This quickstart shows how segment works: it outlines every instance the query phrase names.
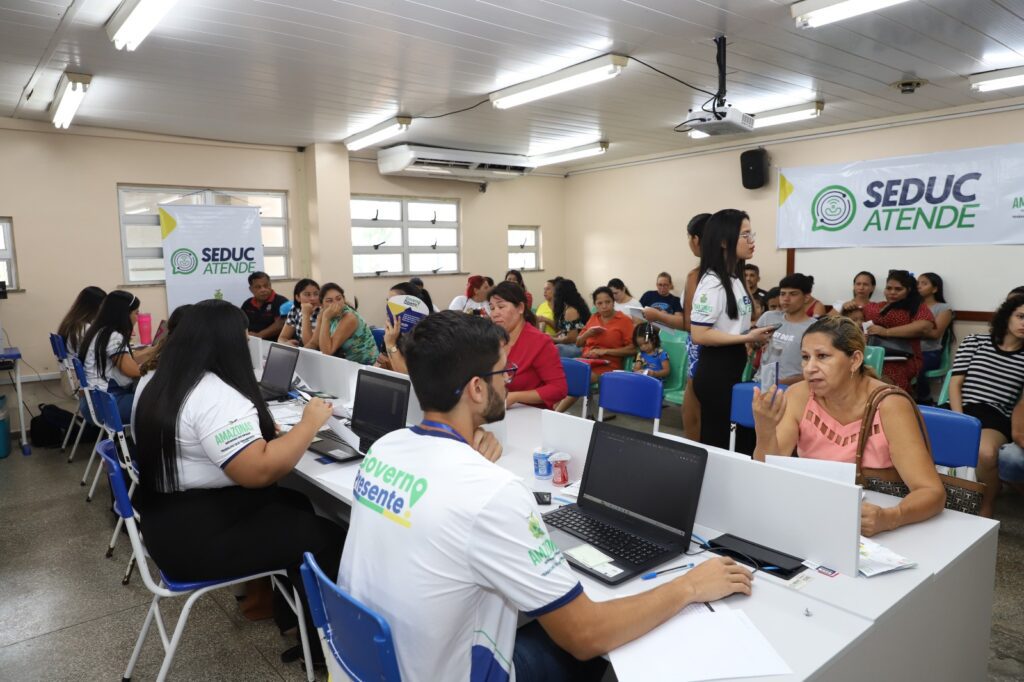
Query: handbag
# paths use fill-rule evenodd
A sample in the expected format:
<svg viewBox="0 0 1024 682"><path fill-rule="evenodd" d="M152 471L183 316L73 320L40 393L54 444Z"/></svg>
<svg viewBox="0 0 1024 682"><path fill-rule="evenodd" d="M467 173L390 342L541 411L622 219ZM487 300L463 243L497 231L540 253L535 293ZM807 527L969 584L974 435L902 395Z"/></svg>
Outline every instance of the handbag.
<svg viewBox="0 0 1024 682"><path fill-rule="evenodd" d="M856 482L866 489L902 498L907 496L910 490L895 468L880 469L864 468L862 464L862 458L878 406L882 400L890 395L897 395L903 397L913 405L919 428L929 454L931 454L931 445L925 424L913 398L906 392L894 386L883 386L877 388L870 394L861 424L856 453ZM945 508L973 515L979 514L982 500L985 492L985 484L942 474L938 474L946 490Z"/></svg>

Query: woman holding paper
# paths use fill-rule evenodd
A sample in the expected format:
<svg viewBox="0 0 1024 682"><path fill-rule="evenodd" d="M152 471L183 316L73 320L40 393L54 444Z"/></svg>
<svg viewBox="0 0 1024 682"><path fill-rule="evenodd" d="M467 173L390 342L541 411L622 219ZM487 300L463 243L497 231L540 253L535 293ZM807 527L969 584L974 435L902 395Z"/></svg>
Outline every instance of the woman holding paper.
<svg viewBox="0 0 1024 682"><path fill-rule="evenodd" d="M845 462L855 462L863 422L868 404L877 389L886 387L864 363L865 339L859 327L849 318L826 316L812 324L803 335L801 349L804 381L796 384L783 393L774 388L763 394L755 387L753 405L757 441L753 458L763 462L766 454L791 455L795 449L797 456ZM911 491L896 507L884 508L864 502L861 511L861 534L868 536L927 519L939 513L945 505L945 491L914 413L916 407L908 395L883 396L871 421L861 464L870 469L895 469Z"/></svg>
<svg viewBox="0 0 1024 682"><path fill-rule="evenodd" d="M567 395L568 387L560 357L550 337L537 329L531 310L526 304L525 292L516 284L508 281L499 283L489 292L490 318L508 333L508 364L517 368L507 387L506 407L510 407L518 403L529 404L550 409Z"/></svg>

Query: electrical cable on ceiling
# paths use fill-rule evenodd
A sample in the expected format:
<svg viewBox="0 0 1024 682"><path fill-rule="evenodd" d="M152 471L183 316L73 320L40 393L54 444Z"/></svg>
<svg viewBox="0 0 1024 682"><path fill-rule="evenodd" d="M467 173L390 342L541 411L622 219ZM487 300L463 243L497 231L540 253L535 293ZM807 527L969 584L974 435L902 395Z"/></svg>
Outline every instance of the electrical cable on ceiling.
<svg viewBox="0 0 1024 682"><path fill-rule="evenodd" d="M689 88L710 96L714 98L716 94L696 86L659 69L636 57L630 57L630 59L660 74Z"/></svg>
<svg viewBox="0 0 1024 682"><path fill-rule="evenodd" d="M413 119L433 119L442 118L474 109L490 101L488 97L468 107L440 114L434 115L413 116Z"/></svg>

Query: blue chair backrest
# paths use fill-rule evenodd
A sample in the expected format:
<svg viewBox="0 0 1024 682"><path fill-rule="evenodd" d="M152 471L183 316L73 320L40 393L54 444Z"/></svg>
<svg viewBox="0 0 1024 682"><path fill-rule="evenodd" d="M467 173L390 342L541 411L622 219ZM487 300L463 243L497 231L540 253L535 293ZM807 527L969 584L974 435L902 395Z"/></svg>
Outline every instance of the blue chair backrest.
<svg viewBox="0 0 1024 682"><path fill-rule="evenodd" d="M568 387L568 395L576 397L583 397L588 395L591 381L591 370L588 364L573 359L563 358L561 360Z"/></svg>
<svg viewBox="0 0 1024 682"><path fill-rule="evenodd" d="M300 569L313 622L319 628L323 630L331 652L349 676L358 681L399 682L400 675L390 627L383 618L345 592L322 572L311 553L306 552Z"/></svg>
<svg viewBox="0 0 1024 682"><path fill-rule="evenodd" d="M89 387L88 379L81 361L77 358L72 357L72 360L77 379L81 387L85 389Z"/></svg>
<svg viewBox="0 0 1024 682"><path fill-rule="evenodd" d="M370 328L375 341L378 348L381 352L385 352L386 350L384 347L384 340L385 330L378 328Z"/></svg>
<svg viewBox="0 0 1024 682"><path fill-rule="evenodd" d="M97 450L102 458L114 497L115 511L124 519L133 518L133 507L123 475L115 444L108 438L99 443Z"/></svg>
<svg viewBox="0 0 1024 682"><path fill-rule="evenodd" d="M982 428L981 422L975 417L935 407L921 406L919 409L923 417L932 448L934 462L938 465L952 467L967 466L976 468Z"/></svg>
<svg viewBox="0 0 1024 682"><path fill-rule="evenodd" d="M120 414L115 398L110 394L100 390L92 389L92 400L94 409L97 417L105 428L109 431L116 433L122 433L124 429Z"/></svg>
<svg viewBox="0 0 1024 682"><path fill-rule="evenodd" d="M601 375L599 382L599 406L603 409L649 419L659 419L661 415L663 391L662 382L657 378L629 372L608 372Z"/></svg>
<svg viewBox="0 0 1024 682"><path fill-rule="evenodd" d="M65 361L67 353L63 338L58 335L59 334L49 333L49 338L52 350L56 359L61 362Z"/></svg>
<svg viewBox="0 0 1024 682"><path fill-rule="evenodd" d="M733 385L730 412L730 422L749 428L754 428L755 425L752 407L753 395L753 389L760 385L756 382L744 382ZM779 383L778 388L783 391L788 387Z"/></svg>

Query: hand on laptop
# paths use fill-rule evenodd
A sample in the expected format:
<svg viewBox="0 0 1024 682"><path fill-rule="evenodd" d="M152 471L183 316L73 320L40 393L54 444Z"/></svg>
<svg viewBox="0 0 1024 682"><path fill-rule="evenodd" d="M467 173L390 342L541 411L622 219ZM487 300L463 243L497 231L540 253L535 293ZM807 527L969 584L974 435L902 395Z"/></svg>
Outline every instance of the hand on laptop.
<svg viewBox="0 0 1024 682"><path fill-rule="evenodd" d="M752 576L751 572L728 557L716 557L702 563L677 580L688 581L694 592L694 602L707 602L719 600L736 593L750 595Z"/></svg>
<svg viewBox="0 0 1024 682"><path fill-rule="evenodd" d="M477 451L490 462L495 462L502 456L502 445L494 434L479 427L474 434L472 446Z"/></svg>
<svg viewBox="0 0 1024 682"><path fill-rule="evenodd" d="M332 404L321 399L313 397L306 405L303 411L302 420L307 422L314 426L317 431L326 423L328 418L332 416Z"/></svg>

